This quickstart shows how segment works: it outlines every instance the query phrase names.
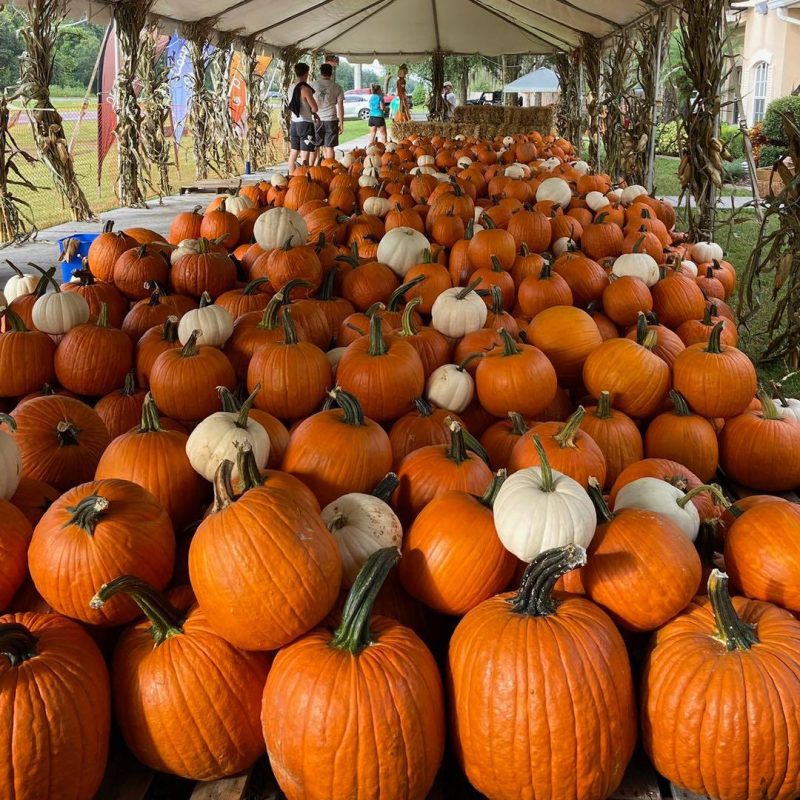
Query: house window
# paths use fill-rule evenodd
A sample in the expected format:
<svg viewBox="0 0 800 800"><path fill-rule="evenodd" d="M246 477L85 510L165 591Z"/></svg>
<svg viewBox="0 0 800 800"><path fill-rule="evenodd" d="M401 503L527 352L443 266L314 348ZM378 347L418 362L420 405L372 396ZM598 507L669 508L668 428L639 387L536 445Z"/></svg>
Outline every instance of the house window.
<svg viewBox="0 0 800 800"><path fill-rule="evenodd" d="M769 64L763 61L755 65L753 69L754 73L753 92L753 123L757 123L763 119L765 112L767 100L767 88L769 68Z"/></svg>

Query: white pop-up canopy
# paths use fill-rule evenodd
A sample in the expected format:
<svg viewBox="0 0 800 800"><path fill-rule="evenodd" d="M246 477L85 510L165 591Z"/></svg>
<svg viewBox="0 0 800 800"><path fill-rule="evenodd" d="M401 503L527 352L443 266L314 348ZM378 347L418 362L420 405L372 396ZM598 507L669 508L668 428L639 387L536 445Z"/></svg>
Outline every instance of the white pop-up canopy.
<svg viewBox="0 0 800 800"><path fill-rule="evenodd" d="M354 61L382 60L388 62L418 59L436 51L457 55L543 54L579 47L582 33L603 39L672 0L156 0L152 11L170 25L196 21L208 17L216 18L216 29L256 35L264 48L275 52L289 45L305 51L322 50L343 55ZM87 11L94 17L106 16L114 0L71 0L72 11Z"/></svg>

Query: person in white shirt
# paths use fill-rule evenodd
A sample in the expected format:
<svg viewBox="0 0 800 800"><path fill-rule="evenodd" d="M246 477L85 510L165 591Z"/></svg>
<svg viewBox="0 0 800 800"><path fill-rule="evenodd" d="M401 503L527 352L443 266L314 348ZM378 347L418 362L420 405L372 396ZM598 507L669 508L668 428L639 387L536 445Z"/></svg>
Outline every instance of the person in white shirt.
<svg viewBox="0 0 800 800"><path fill-rule="evenodd" d="M342 89L333 79L333 68L331 64L325 63L320 68L320 79L311 84L318 107L319 122L316 127L316 146L321 149L325 159L334 159L334 148L339 144L339 135L343 132L344 118L344 93Z"/></svg>
<svg viewBox="0 0 800 800"><path fill-rule="evenodd" d="M307 82L309 71L308 65L299 61L294 68L296 80L287 90L287 105L291 112L290 125L290 153L288 165L289 175L293 174L298 160L303 164L313 165L316 153L316 136L314 123L318 118L318 106L314 96L314 90Z"/></svg>
<svg viewBox="0 0 800 800"><path fill-rule="evenodd" d="M446 81L443 86L443 98L445 102L445 117L448 119L452 117L454 109L459 105L458 100L453 91L452 82Z"/></svg>

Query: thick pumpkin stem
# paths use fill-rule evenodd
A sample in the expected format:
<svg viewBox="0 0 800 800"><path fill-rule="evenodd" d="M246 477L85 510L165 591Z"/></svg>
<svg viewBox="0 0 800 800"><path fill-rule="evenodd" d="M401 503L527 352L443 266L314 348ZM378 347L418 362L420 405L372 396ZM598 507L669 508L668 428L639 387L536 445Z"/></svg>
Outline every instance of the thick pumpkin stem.
<svg viewBox="0 0 800 800"><path fill-rule="evenodd" d="M669 396L674 406L674 413L678 416L682 417L693 416L686 400L681 393L673 389L669 391Z"/></svg>
<svg viewBox="0 0 800 800"><path fill-rule="evenodd" d="M570 447L572 448L576 447L574 439L579 429L585 415L585 410L583 406L578 406L575 412L569 417L564 426L553 438L562 448Z"/></svg>
<svg viewBox="0 0 800 800"><path fill-rule="evenodd" d="M423 397L418 397L413 402L420 416L425 418L430 417L433 413L433 409L430 403Z"/></svg>
<svg viewBox="0 0 800 800"><path fill-rule="evenodd" d="M459 465L466 461L468 457L467 449L464 437L464 432L462 426L458 421L450 420L448 423L451 434L451 438L450 445L447 452L447 457Z"/></svg>
<svg viewBox="0 0 800 800"><path fill-rule="evenodd" d="M408 291L421 283L426 279L426 275L418 275L410 281L401 285L391 293L386 307L391 311L395 313L398 309L398 305Z"/></svg>
<svg viewBox="0 0 800 800"><path fill-rule="evenodd" d="M70 421L62 420L57 424L56 428L57 438L59 443L59 447L79 445L78 430ZM42 394L47 394L44 388Z"/></svg>
<svg viewBox="0 0 800 800"><path fill-rule="evenodd" d="M499 490L507 478L507 469L499 469L493 477L493 479L480 499L481 503L488 508L492 509Z"/></svg>
<svg viewBox="0 0 800 800"><path fill-rule="evenodd" d="M10 332L22 333L29 331L22 319L14 310L7 306L2 306L0 309L0 317L4 317L10 327Z"/></svg>
<svg viewBox="0 0 800 800"><path fill-rule="evenodd" d="M109 509L109 502L106 498L96 495L91 495L84 498L76 505L67 509L72 515L69 523L80 528L90 535L94 534L97 525Z"/></svg>
<svg viewBox="0 0 800 800"><path fill-rule="evenodd" d="M360 570L344 604L341 622L330 643L331 647L356 655L375 640L369 629L369 622L375 600L389 572L399 560L400 552L397 548L389 547L377 551L370 556Z"/></svg>
<svg viewBox="0 0 800 800"><path fill-rule="evenodd" d="M471 363L476 360L481 359L485 357L485 353L478 352L472 353L465 357L459 364L457 368L459 371L464 372Z"/></svg>
<svg viewBox="0 0 800 800"><path fill-rule="evenodd" d="M254 401L261 389L261 384L258 382L250 394L241 405L236 423L236 426L246 430L249 417L249 414L253 406Z"/></svg>
<svg viewBox="0 0 800 800"><path fill-rule="evenodd" d="M648 350L652 352L658 343L658 335L657 331L653 330L648 330L641 344L641 346Z"/></svg>
<svg viewBox="0 0 800 800"><path fill-rule="evenodd" d="M457 300L464 300L471 292L475 290L478 285L480 285L482 279L478 278L470 283L460 291L455 296Z"/></svg>
<svg viewBox="0 0 800 800"><path fill-rule="evenodd" d="M269 279L266 277L260 277L248 282L242 291L242 295L247 296L255 294L257 289L264 284L268 282Z"/></svg>
<svg viewBox="0 0 800 800"><path fill-rule="evenodd" d="M416 335L418 331L414 321L414 309L421 304L422 298L418 296L411 299L406 305L403 311L401 319L401 331L400 335L405 336L411 336Z"/></svg>
<svg viewBox="0 0 800 800"><path fill-rule="evenodd" d="M287 282L276 295L282 304L286 304L290 302L292 292L295 288L308 287L312 285L308 281L296 278Z"/></svg>
<svg viewBox="0 0 800 800"><path fill-rule="evenodd" d="M269 301L263 312L260 320L256 327L263 330L275 330L280 323L279 316L283 302L283 297L276 293Z"/></svg>
<svg viewBox="0 0 800 800"><path fill-rule="evenodd" d="M502 356L520 355L521 351L512 338L507 329L503 328L499 328L497 332L500 337L503 348Z"/></svg>
<svg viewBox="0 0 800 800"><path fill-rule="evenodd" d="M283 337L283 345L296 345L300 342L292 316L291 311L289 306L284 306L282 310L282 324L284 336Z"/></svg>
<svg viewBox="0 0 800 800"><path fill-rule="evenodd" d="M504 313L503 300L501 291L499 286L493 284L489 289L491 297L491 305L490 312L496 316L500 316Z"/></svg>
<svg viewBox="0 0 800 800"><path fill-rule="evenodd" d="M237 468L243 493L251 489L259 487L264 485L265 481L256 461L252 446L248 441L234 444L237 450Z"/></svg>
<svg viewBox="0 0 800 800"><path fill-rule="evenodd" d="M788 400L782 389L781 384L773 381L771 384L775 397L779 400L780 404L783 408L787 408L789 405Z"/></svg>
<svg viewBox="0 0 800 800"><path fill-rule="evenodd" d="M199 352L197 342L198 337L203 333L198 329L194 329L191 334L185 345L183 347L180 352L180 357L192 357L197 356Z"/></svg>
<svg viewBox="0 0 800 800"><path fill-rule="evenodd" d="M608 506L602 493L602 489L598 480L594 477L590 477L588 483L588 493L595 507L599 523L610 522L615 516Z"/></svg>
<svg viewBox="0 0 800 800"><path fill-rule="evenodd" d="M542 280L550 279L552 276L552 266L550 262L545 261L539 274L539 279Z"/></svg>
<svg viewBox="0 0 800 800"><path fill-rule="evenodd" d="M228 459L223 459L216 471L213 483L214 497L213 512L216 513L228 507L234 502L235 498L231 480L234 463Z"/></svg>
<svg viewBox="0 0 800 800"><path fill-rule="evenodd" d="M336 387L328 393L335 403L339 406L343 413L342 421L346 424L357 426L361 426L365 425L365 419L363 411L357 398L339 387Z"/></svg>
<svg viewBox="0 0 800 800"><path fill-rule="evenodd" d="M728 651L740 650L746 651L759 642L755 627L743 621L736 612L731 599L728 588L728 575L717 569L713 569L710 574L707 585L707 590L714 615L716 632L715 637L725 645Z"/></svg>
<svg viewBox="0 0 800 800"><path fill-rule="evenodd" d="M697 486L686 492L684 496L676 500L679 507L683 508L699 494L705 492L711 494L716 505L720 505L727 510L731 505L718 484L704 485Z"/></svg>
<svg viewBox="0 0 800 800"><path fill-rule="evenodd" d="M646 315L640 311L637 316L636 336L636 340L639 345L643 345L646 336L649 331Z"/></svg>
<svg viewBox="0 0 800 800"><path fill-rule="evenodd" d="M157 647L167 639L183 633L182 627L185 617L169 602L165 596L144 580L131 575L123 575L102 586L91 600L89 604L91 608L97 610L102 609L105 603L118 594L125 594L135 602L147 618L151 625L149 632Z"/></svg>
<svg viewBox="0 0 800 800"><path fill-rule="evenodd" d="M160 419L156 404L150 392L148 392L145 397L142 409L141 423L138 432L143 433L161 432L163 429L160 423Z"/></svg>
<svg viewBox="0 0 800 800"><path fill-rule="evenodd" d="M540 461L541 481L541 491L546 492L553 492L555 489L553 471L539 437L538 434L532 434L534 446Z"/></svg>
<svg viewBox="0 0 800 800"><path fill-rule="evenodd" d="M608 391L602 391L598 400L598 404L594 415L598 418L606 420L612 418L612 412L610 392Z"/></svg>
<svg viewBox="0 0 800 800"><path fill-rule="evenodd" d="M763 387L759 387L757 394L758 399L761 402L763 418L769 420L778 420L782 418L777 408L775 403Z"/></svg>
<svg viewBox="0 0 800 800"><path fill-rule="evenodd" d="M394 491L396 490L400 483L398 475L393 472L389 472L376 486L371 493L374 496L388 504Z"/></svg>
<svg viewBox="0 0 800 800"><path fill-rule="evenodd" d="M719 354L722 352L721 345L721 335L725 325L725 321L722 320L715 324L709 337L708 343L705 349L705 352L715 354Z"/></svg>
<svg viewBox="0 0 800 800"><path fill-rule="evenodd" d="M136 375L135 370L131 370L125 377L123 388L120 391L122 395L129 397L133 396L137 391L138 387L136 381Z"/></svg>
<svg viewBox="0 0 800 800"><path fill-rule="evenodd" d="M318 298L322 300L332 300L334 297L334 287L335 279L339 270L335 267L328 270L323 277L318 296ZM322 238L323 234L320 235Z"/></svg>
<svg viewBox="0 0 800 800"><path fill-rule="evenodd" d="M36 647L38 640L27 627L17 623L0 623L0 653L7 658L13 668L38 655Z"/></svg>
<svg viewBox="0 0 800 800"><path fill-rule="evenodd" d="M560 602L555 599L552 594L555 584L562 576L586 563L586 552L584 548L575 544L568 545L546 551L535 558L526 569L517 594L507 601L511 606L513 612L535 617L551 615L555 613Z"/></svg>
<svg viewBox="0 0 800 800"><path fill-rule="evenodd" d="M513 435L518 436L522 436L530 429L524 418L519 412L511 411L507 414L511 422L511 430Z"/></svg>
<svg viewBox="0 0 800 800"><path fill-rule="evenodd" d="M0 413L0 424L5 424L13 432L15 432L17 428L16 421L9 415L4 413Z"/></svg>
<svg viewBox="0 0 800 800"><path fill-rule="evenodd" d="M382 356L388 354L389 348L384 339L382 327L382 317L377 312L370 318L369 345L368 352L370 356Z"/></svg>
<svg viewBox="0 0 800 800"><path fill-rule="evenodd" d="M209 306L213 304L213 300L208 292L203 292L200 299L199 303L199 307L204 308Z"/></svg>

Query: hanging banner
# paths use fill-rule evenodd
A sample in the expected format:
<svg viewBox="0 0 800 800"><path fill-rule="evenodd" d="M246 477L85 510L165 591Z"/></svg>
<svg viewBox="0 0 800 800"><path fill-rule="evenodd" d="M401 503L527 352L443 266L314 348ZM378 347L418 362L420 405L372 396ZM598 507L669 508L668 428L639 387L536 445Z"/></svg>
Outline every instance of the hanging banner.
<svg viewBox="0 0 800 800"><path fill-rule="evenodd" d="M167 61L170 70L169 77L171 95L172 117L174 128L174 138L177 143L181 141L187 122L188 107L192 92L191 79L192 66L186 41L177 35L173 35L167 47Z"/></svg>
<svg viewBox="0 0 800 800"><path fill-rule="evenodd" d="M230 82L229 105L232 119L235 124L241 125L246 112L247 104L247 84L246 79L241 70L241 55L237 50L232 56L230 70ZM259 79L264 76L272 60L272 56L257 56L255 68L255 74Z"/></svg>
<svg viewBox="0 0 800 800"><path fill-rule="evenodd" d="M105 41L100 61L98 81L98 100L97 111L98 123L97 127L98 135L98 171L97 175L98 185L101 184L103 163L115 141L114 132L116 128L117 119L113 103L113 96L119 64L119 48L115 25L111 29Z"/></svg>

